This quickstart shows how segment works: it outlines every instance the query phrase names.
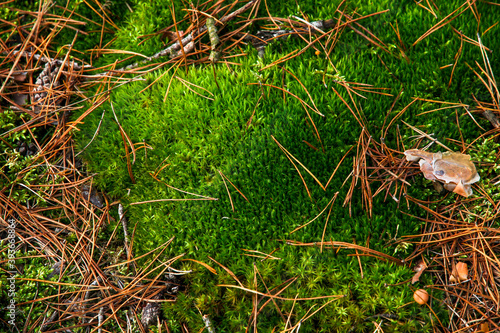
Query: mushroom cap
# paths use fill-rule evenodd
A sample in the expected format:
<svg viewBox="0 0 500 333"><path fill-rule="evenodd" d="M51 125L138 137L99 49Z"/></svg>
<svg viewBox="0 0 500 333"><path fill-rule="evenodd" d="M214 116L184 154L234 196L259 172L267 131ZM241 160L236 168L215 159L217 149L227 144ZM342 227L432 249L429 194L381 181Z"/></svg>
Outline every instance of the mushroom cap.
<svg viewBox="0 0 500 333"><path fill-rule="evenodd" d="M470 159L470 155L453 152L447 152L445 153L439 154L441 157L436 156L432 163L432 167L434 171L434 176L439 180L446 183L454 183L458 184L460 181L465 185L469 185L479 181L480 177L473 163Z"/></svg>
<svg viewBox="0 0 500 333"><path fill-rule="evenodd" d="M420 159L424 159L429 163L431 163L433 159L433 153L427 152L423 150L417 149L409 149L411 150L407 150L404 152L407 161L411 161L416 162L420 160Z"/></svg>
<svg viewBox="0 0 500 333"><path fill-rule="evenodd" d="M468 279L468 267L466 263L462 262L458 262L456 265L456 269L459 281L464 281Z"/></svg>
<svg viewBox="0 0 500 333"><path fill-rule="evenodd" d="M426 304L429 298L429 295L425 289L419 289L415 291L413 296L415 301L416 302L421 305Z"/></svg>
<svg viewBox="0 0 500 333"><path fill-rule="evenodd" d="M471 196L472 191L471 185L481 179L471 159L470 155L454 152L443 152L432 153L417 149L412 149L404 151L407 161L418 161L422 172L425 178L434 181L438 181L444 184L445 188L465 197Z"/></svg>

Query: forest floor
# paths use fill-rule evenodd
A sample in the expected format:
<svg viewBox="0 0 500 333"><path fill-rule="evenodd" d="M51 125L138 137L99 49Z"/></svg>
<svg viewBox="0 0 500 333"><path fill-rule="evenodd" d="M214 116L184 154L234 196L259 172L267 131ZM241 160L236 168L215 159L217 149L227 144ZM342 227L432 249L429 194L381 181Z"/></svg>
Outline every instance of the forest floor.
<svg viewBox="0 0 500 333"><path fill-rule="evenodd" d="M43 331L238 332L493 332L500 329L500 232L498 218L500 211L500 94L495 77L499 72L500 6L487 1L408 2L404 1L311 1L211 0L204 2L105 1L68 1L65 7L49 1L21 1L1 3L0 128L0 307L0 326L34 333ZM418 164L407 157L425 150L436 154Z"/></svg>

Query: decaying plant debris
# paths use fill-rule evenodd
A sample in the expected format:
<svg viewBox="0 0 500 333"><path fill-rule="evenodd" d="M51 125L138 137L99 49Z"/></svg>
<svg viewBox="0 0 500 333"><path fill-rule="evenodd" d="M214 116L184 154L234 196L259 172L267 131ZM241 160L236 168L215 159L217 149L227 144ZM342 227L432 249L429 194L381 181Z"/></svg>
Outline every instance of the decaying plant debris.
<svg viewBox="0 0 500 333"><path fill-rule="evenodd" d="M305 48L268 66L275 66L301 54L308 48L317 48L329 55L343 29L351 29L384 52L389 52L387 46L361 25L363 17L352 17L342 12L342 19L326 18L322 21L308 22L301 18L255 17L261 0L243 2L218 1L216 5L198 8L206 15L195 16L191 11L185 15L191 26L181 33L176 26L166 27L157 34L176 31L176 37L169 46L155 54L121 68L115 64L104 68L95 68L75 58L79 55L70 48L63 58L49 49L53 29L73 29L84 22L65 17L44 21L48 9L42 4L37 12L24 13L38 17L30 25L21 27L14 22L4 26L10 32L23 30L22 42L2 41L2 62L0 66L2 108L10 108L29 115L25 123L2 134L2 138L19 131L28 130L33 140L33 144L19 143L18 152L33 156L29 166L0 191L1 225L5 230L7 221L14 220L17 224L18 248L35 251L36 255L45 257L54 270L42 282L57 285L58 293L46 299L44 295L38 295L31 303L45 301L47 305L45 316L38 318L27 317L26 328L31 330L38 325L44 331L59 331L66 327L83 326L99 329L112 320L122 330L137 329L143 331L159 321L159 303L173 301L182 284L178 276L189 272L178 272L171 267L182 255L167 260L160 256L172 240L152 252L147 266L139 267L133 252L133 238L125 234L125 242L117 240L121 225L127 231L125 212L119 212L119 221L115 221L110 212L117 212L119 203L111 201L92 187L92 176L88 175L74 151L72 132L85 117L109 99L110 88L139 78L145 73L172 64L197 64L228 61L236 51L249 42L261 52L271 41L292 35L305 41ZM500 202L493 201L479 186L475 187L480 196L433 209L430 202L422 202L405 194L418 170L404 159L403 151L407 148L396 122L410 105L384 124L380 136L376 135L365 120L361 110L353 100L344 102L362 128L354 154L350 187L344 202L350 208L352 197L360 191L366 212L371 215L374 197L381 194L387 199L417 205L428 213L422 233L403 240L417 245L413 254L403 262L391 256L354 244L322 242L321 247L351 249L402 265L414 265L420 260L429 260L418 274L433 274L438 282L428 288L443 290L446 296L442 301L450 310L450 331L488 326L499 330L500 264L497 257L500 252L500 234L491 226L500 213ZM477 75L483 79L491 98L489 102L479 101L473 106L464 106L488 118L493 128L485 131L482 138L496 138L499 132L500 95L484 48L479 39L478 44L484 56L484 66L478 65ZM21 187L26 188L47 204L42 208L31 202L14 201L9 194ZM382 89L337 80L338 89L345 89L352 95L368 92L385 94ZM450 275L459 260L469 265L469 279L450 284ZM136 150L125 131L121 129L130 176ZM68 116L89 99L92 105L75 122L68 122ZM99 239L100 232L112 221L119 222L110 239ZM275 140L299 173L307 190L307 186L297 166L302 164ZM22 183L23 177L36 168L39 172L36 181L28 185ZM384 140L390 129L397 138L397 147L388 147ZM437 141L428 135L421 133L414 146ZM248 32L250 25L273 22L253 35ZM255 318L258 314L257 291L244 288L235 276L239 288L255 295ZM314 104L300 100L305 110L321 114ZM264 294L268 299L264 306L276 298L284 288ZM473 205L493 207L481 213L470 213ZM34 129L44 130L48 134L38 141L33 134ZM215 330L209 316L203 317L207 331ZM95 95L90 97L83 92L95 86L99 87ZM236 29L229 31L225 27L229 21L238 22ZM62 282L71 275L70 290ZM319 245L291 242L295 246L315 246ZM79 242L66 241L67 234ZM323 185L306 169L325 190L329 182ZM210 32L210 41L202 38ZM264 254L264 258L277 259L268 254ZM300 322L293 326L286 325L298 330ZM500 183L498 175L492 182Z"/></svg>

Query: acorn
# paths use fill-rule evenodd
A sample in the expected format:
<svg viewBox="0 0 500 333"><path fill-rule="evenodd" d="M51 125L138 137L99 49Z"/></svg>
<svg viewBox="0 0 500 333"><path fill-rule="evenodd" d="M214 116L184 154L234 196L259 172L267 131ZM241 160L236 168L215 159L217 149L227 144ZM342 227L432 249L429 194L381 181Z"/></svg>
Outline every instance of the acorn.
<svg viewBox="0 0 500 333"><path fill-rule="evenodd" d="M419 289L415 291L413 296L415 301L416 302L421 305L426 304L429 298L429 295L426 290L422 289Z"/></svg>

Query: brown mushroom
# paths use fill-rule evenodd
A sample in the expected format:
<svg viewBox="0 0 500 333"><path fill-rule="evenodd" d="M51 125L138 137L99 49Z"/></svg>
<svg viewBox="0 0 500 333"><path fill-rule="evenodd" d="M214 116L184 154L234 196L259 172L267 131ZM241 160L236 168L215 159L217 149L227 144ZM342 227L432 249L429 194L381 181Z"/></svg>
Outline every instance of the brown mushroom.
<svg viewBox="0 0 500 333"><path fill-rule="evenodd" d="M468 279L468 267L466 263L462 262L458 262L456 265L456 269L459 281L464 281Z"/></svg>
<svg viewBox="0 0 500 333"><path fill-rule="evenodd" d="M462 282L468 279L468 267L466 263L462 262L458 262L453 268L449 279L451 284L452 283Z"/></svg>
<svg viewBox="0 0 500 333"><path fill-rule="evenodd" d="M404 151L407 161L419 162L420 168L423 173L425 178L434 181L438 181L442 183L444 188L466 197L472 194L471 184L479 181L480 177L469 155L453 152L444 152L432 153L417 149L412 149Z"/></svg>
<svg viewBox="0 0 500 333"><path fill-rule="evenodd" d="M429 298L429 295L426 290L422 289L419 289L415 291L413 296L415 301L416 302L421 305L426 304Z"/></svg>

